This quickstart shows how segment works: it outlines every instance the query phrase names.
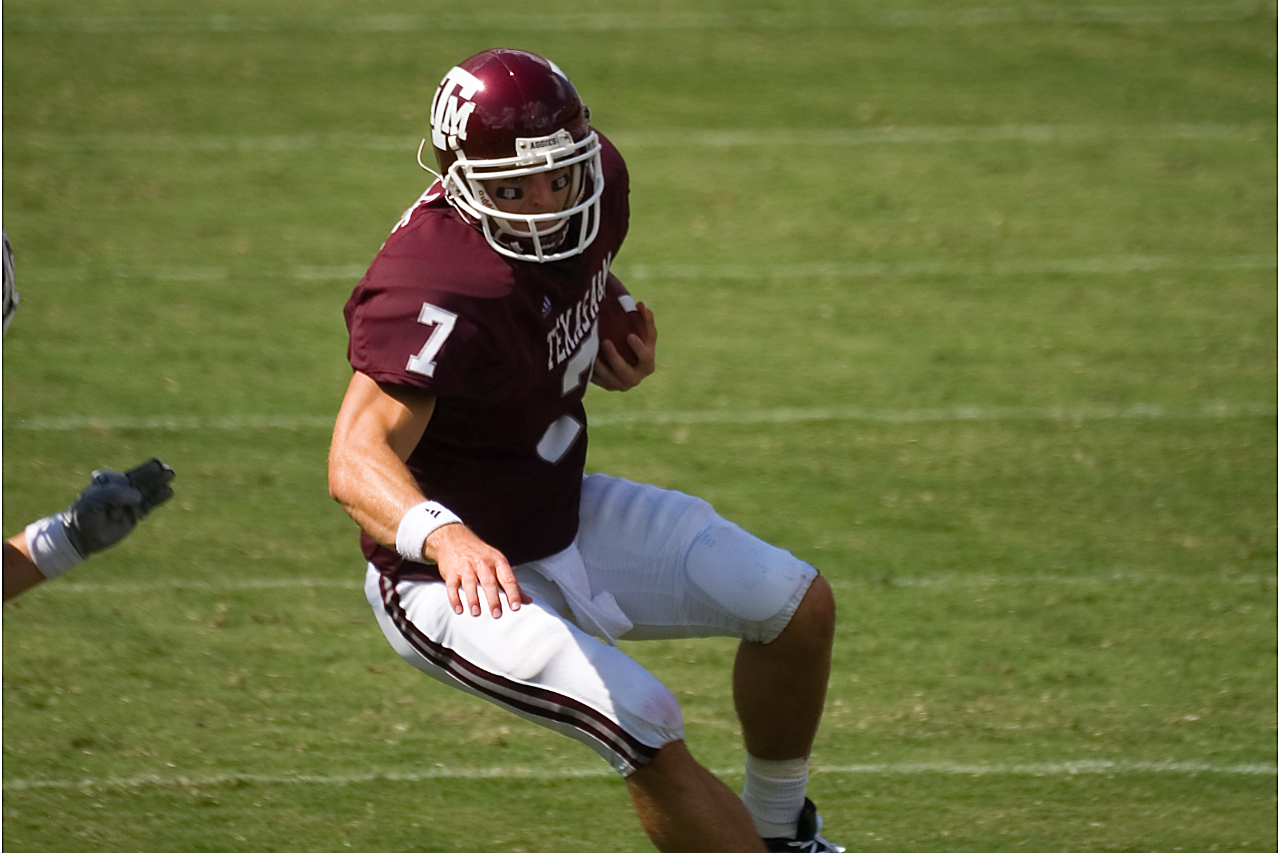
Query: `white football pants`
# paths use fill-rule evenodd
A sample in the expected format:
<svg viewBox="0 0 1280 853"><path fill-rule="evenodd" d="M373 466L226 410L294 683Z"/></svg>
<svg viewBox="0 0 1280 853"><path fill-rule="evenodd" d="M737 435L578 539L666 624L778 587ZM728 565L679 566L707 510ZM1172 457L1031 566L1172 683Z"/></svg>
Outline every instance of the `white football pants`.
<svg viewBox="0 0 1280 853"><path fill-rule="evenodd" d="M391 645L407 661L433 678L502 706L528 719L588 744L625 777L646 764L664 744L683 738L682 716L674 695L644 668L611 643L611 635L631 640L728 635L767 644L786 627L817 572L789 553L764 542L718 516L706 500L596 473L583 479L580 531L572 548L547 560L514 567L516 579L534 601L494 620L482 601L482 616L453 613L442 582L391 581L369 566L365 592Z"/></svg>

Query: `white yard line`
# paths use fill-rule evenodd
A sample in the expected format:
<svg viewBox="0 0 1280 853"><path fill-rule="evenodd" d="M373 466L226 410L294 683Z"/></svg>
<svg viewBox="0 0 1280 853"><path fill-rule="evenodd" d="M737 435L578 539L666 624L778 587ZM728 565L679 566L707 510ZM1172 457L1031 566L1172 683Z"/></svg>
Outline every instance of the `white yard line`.
<svg viewBox="0 0 1280 853"><path fill-rule="evenodd" d="M1276 129L1273 125L1220 123L1167 123L1150 125L1077 125L1021 124L956 126L890 126L846 128L719 129L660 129L649 131L618 130L607 135L623 150L673 147L777 147L803 141L806 148L899 145L1000 144L1007 143L1054 144L1105 141L1201 140L1251 143L1274 140ZM66 135L16 131L6 133L5 145L59 151L90 151L194 153L235 152L250 154L285 153L315 150L417 151L421 139L381 135L331 133L257 136L184 135L180 134L120 134Z"/></svg>
<svg viewBox="0 0 1280 853"><path fill-rule="evenodd" d="M195 775L142 774L131 776L70 779L9 779L2 784L5 791L122 789L169 787L195 788L250 784L269 785L308 784L326 786L343 786L384 782L417 782L445 779L484 779L549 781L567 781L582 778L608 778L615 774L606 767L552 769L511 766L487 767L438 767L414 771L378 770L363 773L318 775L289 773L269 774L241 773ZM1193 761L1081 761L1016 764L970 764L943 762L862 764L841 766L815 766L814 776L891 776L895 775L940 776L1026 776L1050 778L1089 775L1147 775L1170 776L1220 775L1237 776L1277 776L1277 765L1264 763L1239 763L1221 764ZM740 767L713 770L719 776L732 777L742 775Z"/></svg>
<svg viewBox="0 0 1280 853"><path fill-rule="evenodd" d="M476 9L463 14L416 15L406 14L331 16L318 15L283 18L237 15L5 16L6 34L32 32L147 34L210 34L334 32L345 33L426 33L434 31L483 31L499 27L530 31L583 32L748 29L783 31L875 26L894 29L975 28L1015 25L1111 24L1118 25L1149 25L1229 23L1263 16L1263 7L1253 2L1205 4L1056 6L1046 3L1027 8L985 4L964 9L900 9L889 3L883 9L865 8L851 14L835 14L819 9L797 12L746 10L738 12L547 12L534 15Z"/></svg>
<svg viewBox="0 0 1280 853"><path fill-rule="evenodd" d="M1276 417L1275 405L1211 403L1196 407L1173 407L1157 405L1104 406L1088 405L1054 407L999 407L965 406L912 409L870 409L856 406L796 407L687 411L639 411L590 415L590 426L596 429L634 426L791 424L811 422L859 422L892 424L1037 421L1056 422L1229 420ZM333 415L295 415L161 416L142 417L79 415L5 419L4 429L27 432L65 432L91 430L138 430L171 432L285 430L330 430L333 425Z"/></svg>
<svg viewBox="0 0 1280 853"><path fill-rule="evenodd" d="M1183 257L1144 255L980 261L866 262L835 261L814 261L805 263L723 264L619 264L614 270L624 281L675 280L750 280L871 277L906 278L961 276L1012 277L1127 275L1137 273L1175 271L1229 271L1276 270L1277 255L1241 254L1203 257ZM21 280L41 282L147 279L198 284L224 282L247 273L226 267L108 267L58 267L24 270ZM304 281L347 281L354 285L363 275L366 267L355 264L253 270L254 278L286 278Z"/></svg>
<svg viewBox="0 0 1280 853"><path fill-rule="evenodd" d="M991 590L999 588L1041 586L1082 587L1131 585L1145 587L1199 584L1216 584L1240 586L1262 585L1274 588L1278 576L1251 573L1230 575L1192 576L1124 571L1104 572L1088 575L1058 573L1043 571L1025 575L1009 575L946 573L915 575L871 574L840 582L882 587L896 587ZM70 580L42 586L37 594L114 594L129 595L154 594L162 590L222 593L253 591L313 589L363 590L363 575L348 577L289 577L219 580L205 580L181 578L158 578L145 582L89 582Z"/></svg>
<svg viewBox="0 0 1280 853"><path fill-rule="evenodd" d="M1246 405L1211 404L1196 408L1180 408L1152 405L1137 405L1121 407L1096 406L1038 407L998 407L964 406L930 409L876 410L853 406L671 412L631 412L595 415L589 419L592 427L708 424L784 424L829 421L891 423L945 423L1011 421L1056 421L1072 423L1090 421L1133 420L1223 420L1275 416L1276 410L1272 404Z"/></svg>
<svg viewBox="0 0 1280 853"><path fill-rule="evenodd" d="M56 432L90 430L141 430L171 432L224 431L252 431L268 429L299 430L332 430L334 423L333 415L228 416L212 417L189 416L109 417L91 416L39 417L28 419L5 418L4 429L33 432Z"/></svg>
<svg viewBox="0 0 1280 853"><path fill-rule="evenodd" d="M816 261L806 263L741 265L729 264L620 264L616 272L625 280L685 279L704 280L720 279L743 280L818 278L860 278L874 276L892 278L909 278L950 276L1035 277L1050 275L1094 276L1101 275L1125 275L1144 272L1185 271L1275 270L1278 258L1273 255L1238 255L1192 258L1141 255L1125 255L1108 257L982 261L859 262Z"/></svg>

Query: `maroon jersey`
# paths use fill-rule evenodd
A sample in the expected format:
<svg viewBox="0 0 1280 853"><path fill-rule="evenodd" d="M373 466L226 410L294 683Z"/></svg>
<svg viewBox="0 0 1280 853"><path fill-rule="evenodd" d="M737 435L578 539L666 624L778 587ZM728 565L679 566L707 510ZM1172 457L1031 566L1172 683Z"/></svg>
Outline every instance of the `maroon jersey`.
<svg viewBox="0 0 1280 853"><path fill-rule="evenodd" d="M579 497L587 449L586 418L582 402L597 349L595 322L611 264L624 239L629 222L628 175L620 153L602 137L604 184L599 235L583 253L549 264L503 258L444 198L437 183L402 217L345 306L350 364L376 381L426 390L436 397L435 409L422 439L406 461L423 494L449 508L514 565L554 554L569 546L577 534ZM410 563L364 534L362 544L366 557L384 572L435 577L433 568Z"/></svg>

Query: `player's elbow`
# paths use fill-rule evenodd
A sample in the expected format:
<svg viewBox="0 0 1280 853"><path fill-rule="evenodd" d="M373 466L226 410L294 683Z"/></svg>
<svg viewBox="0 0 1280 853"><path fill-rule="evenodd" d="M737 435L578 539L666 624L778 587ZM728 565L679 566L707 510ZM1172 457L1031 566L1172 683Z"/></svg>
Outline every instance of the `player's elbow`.
<svg viewBox="0 0 1280 853"><path fill-rule="evenodd" d="M339 503L343 503L343 498L344 494L341 483L335 476L334 468L330 464L328 482L328 493L330 498Z"/></svg>
<svg viewBox="0 0 1280 853"><path fill-rule="evenodd" d="M349 456L335 446L330 452L328 463L328 491L331 499L346 507L350 506L354 491L355 473L355 468Z"/></svg>

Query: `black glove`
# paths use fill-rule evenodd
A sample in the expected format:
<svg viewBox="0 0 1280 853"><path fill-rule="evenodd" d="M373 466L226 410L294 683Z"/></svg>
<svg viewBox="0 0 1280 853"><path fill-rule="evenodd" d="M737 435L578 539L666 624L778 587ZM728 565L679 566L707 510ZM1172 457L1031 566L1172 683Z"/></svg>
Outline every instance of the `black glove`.
<svg viewBox="0 0 1280 853"><path fill-rule="evenodd" d="M91 482L68 509L59 514L69 541L82 558L119 542L155 507L172 497L173 492L169 484L175 476L173 468L154 458L125 473L107 470L94 471Z"/></svg>

